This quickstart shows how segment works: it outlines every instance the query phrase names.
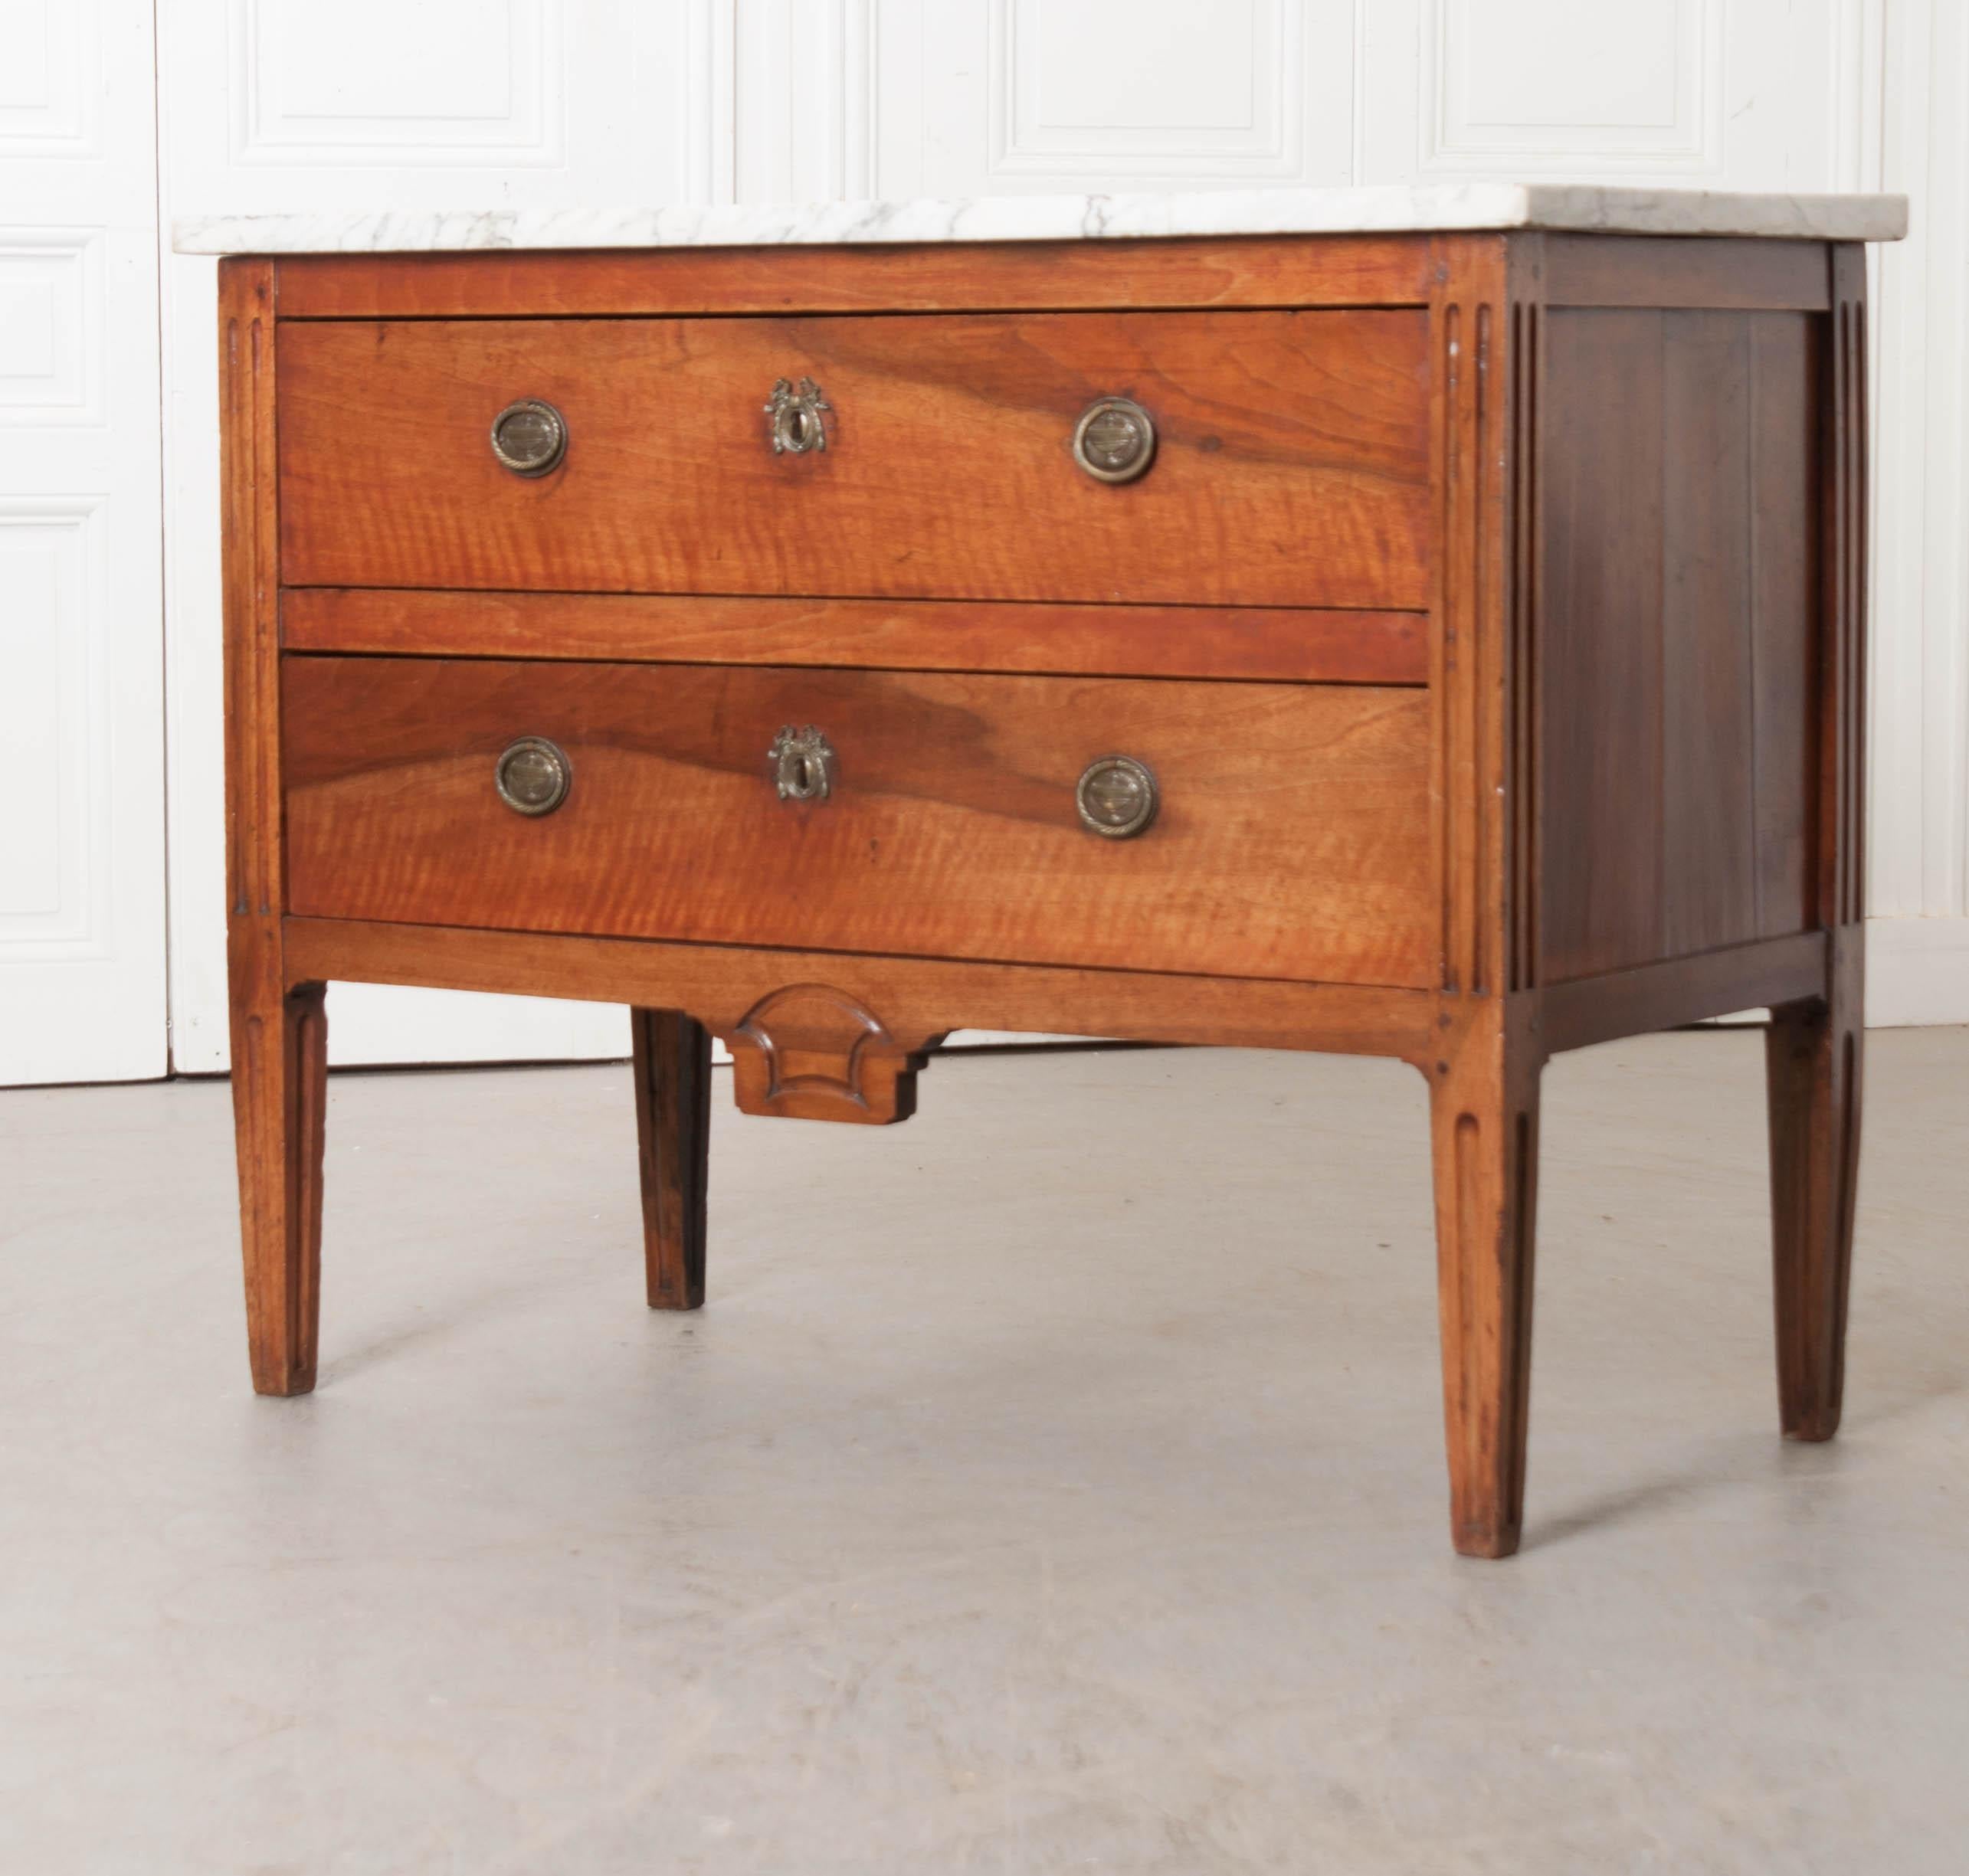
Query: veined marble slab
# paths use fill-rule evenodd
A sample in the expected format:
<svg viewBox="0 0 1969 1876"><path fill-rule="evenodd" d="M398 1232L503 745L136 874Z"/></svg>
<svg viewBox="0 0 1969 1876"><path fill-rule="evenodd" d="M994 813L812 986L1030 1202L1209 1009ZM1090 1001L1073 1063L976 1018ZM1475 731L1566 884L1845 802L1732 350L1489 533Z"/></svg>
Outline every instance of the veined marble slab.
<svg viewBox="0 0 1969 1876"><path fill-rule="evenodd" d="M398 253L480 250L598 249L1046 241L1109 238L1527 229L1625 234L1890 241L1905 234L1908 202L1905 195L1738 193L1559 185L1479 182L1459 185L1218 191L1102 195L1007 195L968 199L631 208L529 209L222 216L179 219L174 228L176 251L189 254Z"/></svg>

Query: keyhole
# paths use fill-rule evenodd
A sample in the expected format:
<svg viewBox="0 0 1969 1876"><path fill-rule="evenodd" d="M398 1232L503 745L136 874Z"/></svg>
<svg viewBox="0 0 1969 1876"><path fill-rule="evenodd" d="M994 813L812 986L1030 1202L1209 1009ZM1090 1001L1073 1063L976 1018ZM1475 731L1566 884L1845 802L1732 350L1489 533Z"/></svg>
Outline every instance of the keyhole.
<svg viewBox="0 0 1969 1876"><path fill-rule="evenodd" d="M770 753L772 765L768 771L774 778L780 799L804 802L826 800L830 794L833 751L811 726L798 732L789 725L776 738Z"/></svg>

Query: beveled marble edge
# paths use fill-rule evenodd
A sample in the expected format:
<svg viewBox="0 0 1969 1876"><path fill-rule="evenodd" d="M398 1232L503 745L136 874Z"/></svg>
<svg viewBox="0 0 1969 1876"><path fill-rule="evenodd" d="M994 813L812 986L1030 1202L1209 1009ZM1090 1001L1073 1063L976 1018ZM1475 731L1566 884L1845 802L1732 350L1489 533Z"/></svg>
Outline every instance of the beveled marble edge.
<svg viewBox="0 0 1969 1876"><path fill-rule="evenodd" d="M180 218L174 226L174 248L183 254L378 253L1052 241L1106 238L1527 229L1627 234L1891 241L1907 231L1905 195L1735 193L1564 185L1479 182L1410 187L1274 189L1101 195L1005 195L979 198L645 208L496 209L477 211L241 215Z"/></svg>

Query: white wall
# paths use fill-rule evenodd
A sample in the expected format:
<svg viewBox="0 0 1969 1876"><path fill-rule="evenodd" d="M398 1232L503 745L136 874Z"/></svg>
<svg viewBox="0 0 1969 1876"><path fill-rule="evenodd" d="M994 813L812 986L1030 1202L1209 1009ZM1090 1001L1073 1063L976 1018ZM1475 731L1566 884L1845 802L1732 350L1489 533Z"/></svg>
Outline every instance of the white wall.
<svg viewBox="0 0 1969 1876"><path fill-rule="evenodd" d="M1902 187L1915 195L1916 238L1881 263L1874 331L1880 353L1872 865L1875 1013L1880 1020L1969 1020L1969 597L1961 545L1964 467L1963 129L1969 39L1961 0L158 0L162 197L165 215L306 207L443 206L1281 185L1526 174L1683 186L1811 189ZM171 257L162 265L170 758L171 1003L175 1060L194 1070L224 1064L216 477L211 263ZM620 1053L620 1015L582 1007L339 989L332 1029L342 1060ZM8 127L7 34L94 14L127 24L143 0L0 0L0 140Z"/></svg>
<svg viewBox="0 0 1969 1876"><path fill-rule="evenodd" d="M1879 185L1913 198L1911 237L1879 255L1873 316L1876 434L1869 891L1869 1018L1876 1023L1969 1023L1969 384L1964 384L1965 322L1969 322L1969 9L1959 0L1886 0L1880 51Z"/></svg>

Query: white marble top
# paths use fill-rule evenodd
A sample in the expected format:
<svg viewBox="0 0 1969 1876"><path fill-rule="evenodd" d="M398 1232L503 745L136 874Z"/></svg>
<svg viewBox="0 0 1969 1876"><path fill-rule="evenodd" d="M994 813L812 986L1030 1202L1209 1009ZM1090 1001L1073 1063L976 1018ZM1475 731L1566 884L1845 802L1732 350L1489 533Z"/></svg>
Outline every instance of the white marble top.
<svg viewBox="0 0 1969 1876"><path fill-rule="evenodd" d="M1746 194L1535 183L1466 184L1068 196L1007 195L971 199L631 208L524 209L223 216L179 219L174 229L175 250L187 254L271 254L852 244L1263 234L1531 229L1639 234L1738 235L1852 241L1895 241L1906 233L1908 204L1904 195Z"/></svg>

